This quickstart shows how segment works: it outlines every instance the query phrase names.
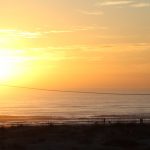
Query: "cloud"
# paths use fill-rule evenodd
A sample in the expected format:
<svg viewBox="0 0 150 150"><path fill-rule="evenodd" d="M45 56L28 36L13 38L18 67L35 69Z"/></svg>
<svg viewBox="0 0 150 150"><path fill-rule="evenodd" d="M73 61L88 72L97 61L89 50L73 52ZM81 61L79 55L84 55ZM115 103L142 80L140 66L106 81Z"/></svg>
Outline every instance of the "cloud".
<svg viewBox="0 0 150 150"><path fill-rule="evenodd" d="M90 11L80 10L79 12L85 15L92 15L99 16L104 14L104 12L100 11Z"/></svg>
<svg viewBox="0 0 150 150"><path fill-rule="evenodd" d="M65 46L52 46L40 48L36 47L29 48L25 48L19 51L22 51L22 53L15 53L14 55L14 51L18 51L14 49L13 52L14 56L18 56L18 58L23 58L24 61L27 61L32 63L40 61L42 61L42 63L51 62L59 61L70 60L79 60L96 61L101 61L102 57L97 55L93 54L93 51L97 51L97 48L92 46L93 47L86 45L69 45L71 46L65 45L67 46L63 45ZM13 51L8 49L9 53Z"/></svg>
<svg viewBox="0 0 150 150"><path fill-rule="evenodd" d="M75 31L83 31L96 30L106 30L109 28L105 26L103 26L92 25L90 26L76 26L71 28Z"/></svg>
<svg viewBox="0 0 150 150"><path fill-rule="evenodd" d="M9 29L0 29L0 34L4 35L2 36L14 37L18 37L29 38L33 39L31 38L38 38L42 36L43 34L40 32L34 31L36 32L32 31L34 32L28 31L15 30Z"/></svg>
<svg viewBox="0 0 150 150"><path fill-rule="evenodd" d="M133 2L129 0L123 0L121 1L122 0L118 1L113 0L115 1L107 1L99 3L98 5L105 6L110 6L123 5L131 4Z"/></svg>
<svg viewBox="0 0 150 150"><path fill-rule="evenodd" d="M34 39L47 38L52 34L63 34L67 33L66 34L79 32L83 32L97 30L105 30L108 28L104 26L90 25L92 26L73 26L66 28L62 28L46 29L40 28L36 29L33 31L22 30L4 29L0 29L0 34L2 38L0 39L0 43L4 43L4 42L9 40L7 39L16 39L20 38L29 39ZM95 14L96 16L96 11Z"/></svg>
<svg viewBox="0 0 150 150"><path fill-rule="evenodd" d="M63 29L53 29L43 32L43 34L59 34L68 33L72 33L81 31L85 31L100 30L107 30L108 28L104 26L90 25L92 26L73 26L69 28Z"/></svg>
<svg viewBox="0 0 150 150"><path fill-rule="evenodd" d="M70 32L74 32L73 30L61 30L61 29L51 30L47 32L47 33L55 33L55 34L59 34L59 33L70 33ZM45 33L46 33L46 32Z"/></svg>
<svg viewBox="0 0 150 150"><path fill-rule="evenodd" d="M8 34L17 32L17 30L7 29L0 29L0 34Z"/></svg>
<svg viewBox="0 0 150 150"><path fill-rule="evenodd" d="M53 61L70 60L85 60L93 62L93 61L97 61L102 62L102 61L104 57L106 58L108 54L112 55L113 58L113 54L117 54L121 56L123 59L123 55L126 54L128 55L133 54L134 57L135 53L138 53L139 55L143 53L148 53L149 55L149 51L148 51L150 47L149 43L123 43L121 44L101 44L96 46L84 45L73 45L67 46L69 45L63 46L51 46L44 49L46 50L42 50L40 51L44 54L43 55L39 54L39 59L41 59L49 61ZM143 61L145 61L144 59L143 57ZM139 59L139 57L136 58ZM120 61L122 61L121 58ZM126 60L125 60L123 61L128 61Z"/></svg>
<svg viewBox="0 0 150 150"><path fill-rule="evenodd" d="M150 7L150 3L136 3L129 6L133 7L138 8Z"/></svg>
<svg viewBox="0 0 150 150"><path fill-rule="evenodd" d="M89 45L75 45L68 45L58 46L38 47L34 47L19 49L6 49L0 50L0 56L11 56L13 55L14 57L9 59L9 60L14 62L15 61L19 62L21 60L26 61L30 63L38 62L40 61L43 63L59 61L70 60L84 61L83 60L90 62L102 62L104 57L105 57L106 59L108 54L114 56L112 55L116 54L120 55L123 59L123 54L126 53L126 54L131 53L129 54L135 53L139 53L139 56L145 53L145 55L149 56L149 50L150 46L149 43L124 43L120 44L101 44L93 46ZM148 61L148 59L144 60L144 58L143 57L143 61ZM18 57L16 61L15 58ZM137 57L137 59L139 58L141 57ZM121 58L120 61L122 61Z"/></svg>
<svg viewBox="0 0 150 150"><path fill-rule="evenodd" d="M148 2L143 2L145 1L141 2L143 1L140 2L135 0L112 0L114 1L110 0L108 1L99 2L95 5L102 6L126 6L130 7L139 8L150 7L150 3Z"/></svg>
<svg viewBox="0 0 150 150"><path fill-rule="evenodd" d="M25 38L32 38L30 39L34 38L38 38L42 36L42 33L38 32L18 32L17 35L18 36Z"/></svg>

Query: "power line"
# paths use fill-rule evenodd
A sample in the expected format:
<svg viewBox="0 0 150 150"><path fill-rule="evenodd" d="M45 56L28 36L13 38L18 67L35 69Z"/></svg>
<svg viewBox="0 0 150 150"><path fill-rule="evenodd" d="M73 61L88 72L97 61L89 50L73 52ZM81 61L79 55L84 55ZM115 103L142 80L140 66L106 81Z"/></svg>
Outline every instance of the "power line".
<svg viewBox="0 0 150 150"><path fill-rule="evenodd" d="M80 91L66 90L58 90L46 89L42 88L28 87L22 86L12 85L4 84L0 84L0 86L8 87L13 88L25 89L32 90L42 91L53 92L68 93L73 93L86 94L90 94L105 95L150 95L150 93L142 93L144 94L140 93L142 94L136 93L122 93L108 92L103 92L105 93L101 92L87 91Z"/></svg>

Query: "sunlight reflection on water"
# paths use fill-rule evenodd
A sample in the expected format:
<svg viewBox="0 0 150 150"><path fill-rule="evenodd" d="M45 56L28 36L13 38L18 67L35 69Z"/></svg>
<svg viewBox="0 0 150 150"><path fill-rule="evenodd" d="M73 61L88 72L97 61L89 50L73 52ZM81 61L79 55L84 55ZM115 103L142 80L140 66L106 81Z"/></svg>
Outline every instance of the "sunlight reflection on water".
<svg viewBox="0 0 150 150"><path fill-rule="evenodd" d="M75 117L85 117L89 116L108 115L126 115L145 114L149 114L150 112L150 95L105 95L83 94L61 93L53 92L52 94L51 92L33 91L29 91L24 93L22 92L15 94L14 93L10 94L6 94L0 93L0 115L4 115L31 116L52 116Z"/></svg>

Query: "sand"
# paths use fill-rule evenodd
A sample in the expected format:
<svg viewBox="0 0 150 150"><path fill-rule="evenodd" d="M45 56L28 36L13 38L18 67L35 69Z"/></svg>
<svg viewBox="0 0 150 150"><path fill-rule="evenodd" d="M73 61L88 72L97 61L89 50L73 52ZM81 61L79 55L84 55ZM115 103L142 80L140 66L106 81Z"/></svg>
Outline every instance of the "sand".
<svg viewBox="0 0 150 150"><path fill-rule="evenodd" d="M91 125L85 124L87 125L58 125L48 124L50 125L38 126L24 126L2 127L0 129L0 150L129 150L150 150L150 124L119 124L105 125L101 125L95 124Z"/></svg>

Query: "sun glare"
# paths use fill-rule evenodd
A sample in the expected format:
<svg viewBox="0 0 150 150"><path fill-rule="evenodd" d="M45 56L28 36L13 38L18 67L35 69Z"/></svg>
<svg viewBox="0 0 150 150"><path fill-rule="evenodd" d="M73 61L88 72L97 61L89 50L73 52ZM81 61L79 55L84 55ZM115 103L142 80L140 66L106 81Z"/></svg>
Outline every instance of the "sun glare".
<svg viewBox="0 0 150 150"><path fill-rule="evenodd" d="M22 59L18 57L20 56L8 55L4 54L6 55L4 55L1 53L0 54L0 81L4 81L12 79L16 77L21 72L22 68L20 64L22 60L20 60ZM0 50L1 52L2 52L2 50Z"/></svg>
<svg viewBox="0 0 150 150"><path fill-rule="evenodd" d="M11 58L7 57L4 57L0 56L0 80L5 80L13 76L13 75L16 70L15 69L16 67L14 63L12 61L11 63Z"/></svg>

